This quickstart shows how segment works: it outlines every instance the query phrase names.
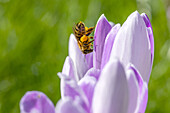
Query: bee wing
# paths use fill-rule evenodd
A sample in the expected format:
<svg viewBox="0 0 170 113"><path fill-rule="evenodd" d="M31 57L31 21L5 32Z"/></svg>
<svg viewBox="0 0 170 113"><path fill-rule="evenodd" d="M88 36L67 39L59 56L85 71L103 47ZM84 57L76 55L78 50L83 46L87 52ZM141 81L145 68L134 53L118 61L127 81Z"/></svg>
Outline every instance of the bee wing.
<svg viewBox="0 0 170 113"><path fill-rule="evenodd" d="M73 27L72 26L73 32L77 40L78 41L79 41L81 37L78 35L79 34L75 32L75 28Z"/></svg>
<svg viewBox="0 0 170 113"><path fill-rule="evenodd" d="M73 31L75 36L78 41L79 41L81 37L85 34L85 28L83 31L83 28L80 28L76 26L74 28L73 26Z"/></svg>
<svg viewBox="0 0 170 113"><path fill-rule="evenodd" d="M85 24L84 23L80 21L81 22L77 23L75 28L78 32L79 31L80 34L85 35Z"/></svg>
<svg viewBox="0 0 170 113"><path fill-rule="evenodd" d="M72 27L74 35L76 36L75 29L76 28Z"/></svg>
<svg viewBox="0 0 170 113"><path fill-rule="evenodd" d="M80 50L82 51L82 46L83 46L81 42L79 41L77 41L78 45Z"/></svg>

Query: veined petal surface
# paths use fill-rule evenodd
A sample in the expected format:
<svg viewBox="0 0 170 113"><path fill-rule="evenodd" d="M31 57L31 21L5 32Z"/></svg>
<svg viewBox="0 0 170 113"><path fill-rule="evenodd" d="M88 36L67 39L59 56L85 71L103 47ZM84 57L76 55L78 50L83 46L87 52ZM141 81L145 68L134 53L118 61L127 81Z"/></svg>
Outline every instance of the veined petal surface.
<svg viewBox="0 0 170 113"><path fill-rule="evenodd" d="M101 65L102 56L103 52L104 44L107 34L108 34L112 27L111 26L104 15L105 14L102 14L99 19L96 26L94 37L94 45L93 49L94 47L93 54L93 65L96 69L100 69Z"/></svg>
<svg viewBox="0 0 170 113"><path fill-rule="evenodd" d="M93 113L126 113L128 108L129 95L128 88L128 83L123 65L117 60L113 60L115 61L108 62L102 71L99 79L97 84L96 85L92 102L92 109Z"/></svg>
<svg viewBox="0 0 170 113"><path fill-rule="evenodd" d="M143 18L146 25L149 37L151 48L151 63L150 72L148 77L148 81L146 82L149 82L150 75L152 68L154 57L154 39L153 32L152 28L151 23L148 17L145 13L142 13L141 15Z"/></svg>
<svg viewBox="0 0 170 113"><path fill-rule="evenodd" d="M95 77L94 79L94 77L89 75L85 75L79 82L78 84L84 92L88 100L90 105L88 106L91 106L93 95L94 89L97 81Z"/></svg>
<svg viewBox="0 0 170 113"><path fill-rule="evenodd" d="M140 14L136 11L130 15L122 26L118 32L113 45L111 54L110 59L110 60L116 57L116 58L120 59L120 60L124 65L128 65L130 63L134 65L139 71L140 75L141 74L144 81L148 81L148 76L150 75L151 57L151 47L147 30L145 23L143 19Z"/></svg>
<svg viewBox="0 0 170 113"><path fill-rule="evenodd" d="M110 31L107 35L107 36L105 40L103 52L103 55L101 65L101 69L103 69L103 68L108 61L109 61L111 52L114 42L116 35L120 28L121 27L120 24L116 24Z"/></svg>
<svg viewBox="0 0 170 113"><path fill-rule="evenodd" d="M63 100L61 100L59 101L56 106L56 113L87 113L79 103L79 102L78 98L77 100L72 100L71 98L67 98Z"/></svg>

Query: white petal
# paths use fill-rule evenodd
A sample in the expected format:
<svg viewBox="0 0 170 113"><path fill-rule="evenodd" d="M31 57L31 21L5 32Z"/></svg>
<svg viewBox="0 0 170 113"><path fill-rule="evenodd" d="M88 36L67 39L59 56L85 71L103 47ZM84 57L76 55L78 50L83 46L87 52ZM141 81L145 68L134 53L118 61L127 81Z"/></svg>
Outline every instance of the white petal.
<svg viewBox="0 0 170 113"><path fill-rule="evenodd" d="M148 81L150 73L151 59L151 49L148 35L144 20L143 19L137 11L133 13L132 13L125 22L122 26L118 32L113 46L112 51L110 58L111 59L115 57L116 57L121 60L123 64L126 65L129 63L132 63L139 71L145 81Z"/></svg>
<svg viewBox="0 0 170 113"><path fill-rule="evenodd" d="M92 103L92 107L93 113L127 113L128 107L128 85L125 73L124 68L120 62L116 60L114 61L108 62L101 73L101 75L95 89Z"/></svg>
<svg viewBox="0 0 170 113"><path fill-rule="evenodd" d="M65 61L64 64L62 71L62 74L66 75L77 81L79 80L77 79L79 79L75 70L74 64L72 60L69 56L67 56Z"/></svg>
<svg viewBox="0 0 170 113"><path fill-rule="evenodd" d="M63 100L61 100L59 101L56 106L56 113L87 113L79 103L79 102L76 101L78 100L72 100L71 98L67 98Z"/></svg>
<svg viewBox="0 0 170 113"><path fill-rule="evenodd" d="M142 91L139 98L137 108L138 108L137 111L139 113L145 113L146 108L148 100L148 87L146 82L144 82L142 87Z"/></svg>
<svg viewBox="0 0 170 113"><path fill-rule="evenodd" d="M78 84L84 92L89 102L90 106L91 106L93 95L95 86L97 81L95 80L97 79L90 75L85 75L78 83Z"/></svg>
<svg viewBox="0 0 170 113"><path fill-rule="evenodd" d="M86 60L85 56L80 50L78 46L77 41L74 35L72 34L70 35L69 46L69 55L73 61L73 62L75 66L76 71L79 78L80 79L83 77L88 69L87 61Z"/></svg>
<svg viewBox="0 0 170 113"><path fill-rule="evenodd" d="M108 61L109 61L111 52L114 42L116 35L120 28L121 27L120 24L117 24L113 27L112 28L108 34L107 34L104 45L103 53L102 57L103 55L101 65L101 69L103 69L103 68Z"/></svg>
<svg viewBox="0 0 170 113"><path fill-rule="evenodd" d="M136 109L137 105L138 95L139 97L139 87L135 73L134 74L133 70L129 70L128 68L127 73L128 84L129 92L129 102L128 113L134 113Z"/></svg>
<svg viewBox="0 0 170 113"><path fill-rule="evenodd" d="M82 101L82 105L84 108L88 108L89 107L89 103L87 98L82 89L78 86L76 81L67 76L60 73L58 73L59 76L61 80L61 85L60 83L61 91L61 95L62 99L64 99L68 97L73 99L73 100L77 98L75 97L80 97L80 98Z"/></svg>
<svg viewBox="0 0 170 113"><path fill-rule="evenodd" d="M140 74L137 69L136 69L134 65L130 64L132 65L129 65L129 70L132 70L135 74L138 84L139 90L138 94L137 105L135 111L135 113L144 113L146 109L148 98L148 89L147 82L143 81L143 80Z"/></svg>
<svg viewBox="0 0 170 113"><path fill-rule="evenodd" d="M87 64L88 65L88 69L92 68L93 66L93 52L90 53L85 55Z"/></svg>

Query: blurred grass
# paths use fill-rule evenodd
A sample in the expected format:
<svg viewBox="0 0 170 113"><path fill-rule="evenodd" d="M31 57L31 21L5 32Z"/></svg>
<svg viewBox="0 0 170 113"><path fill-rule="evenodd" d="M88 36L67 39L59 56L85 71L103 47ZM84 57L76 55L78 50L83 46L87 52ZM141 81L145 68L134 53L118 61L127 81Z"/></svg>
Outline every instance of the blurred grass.
<svg viewBox="0 0 170 113"><path fill-rule="evenodd" d="M113 22L122 24L133 11L137 10L141 13L143 12L147 13L151 21L153 28L155 44L155 53L154 64L152 73L149 84L149 99L146 113L166 113L170 112L170 97L169 99L170 91L170 33L170 18L167 16L170 15L167 11L170 6L170 0L120 0L112 0L108 1L102 0L88 0L84 1L78 0L27 0L0 0L0 113L19 113L19 101L26 91L35 90L42 91L56 104L60 97L59 79L57 76L57 72L61 71L65 58L68 54L68 42L69 36L72 32L72 26L80 20L85 22L87 26L94 26L101 14L104 13L108 20Z"/></svg>

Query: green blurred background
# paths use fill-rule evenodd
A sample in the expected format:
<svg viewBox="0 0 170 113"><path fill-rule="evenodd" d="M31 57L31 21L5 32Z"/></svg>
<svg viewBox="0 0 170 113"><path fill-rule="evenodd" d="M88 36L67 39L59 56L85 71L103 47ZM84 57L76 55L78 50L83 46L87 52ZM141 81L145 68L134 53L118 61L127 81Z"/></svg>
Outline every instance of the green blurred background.
<svg viewBox="0 0 170 113"><path fill-rule="evenodd" d="M72 32L72 27L75 22L81 21L85 22L87 26L94 26L101 14L104 13L108 20L113 22L122 24L131 13L137 10L141 13L144 12L148 15L151 21L153 28L155 44L155 53L153 69L149 84L149 98L146 113L170 113L170 41L170 0L109 0L111 1L103 0L0 0L0 113L19 113L19 102L21 98L27 91L34 90L42 91L56 104L60 97L59 79L56 73L61 71L65 59L68 54L68 44L69 36Z"/></svg>

